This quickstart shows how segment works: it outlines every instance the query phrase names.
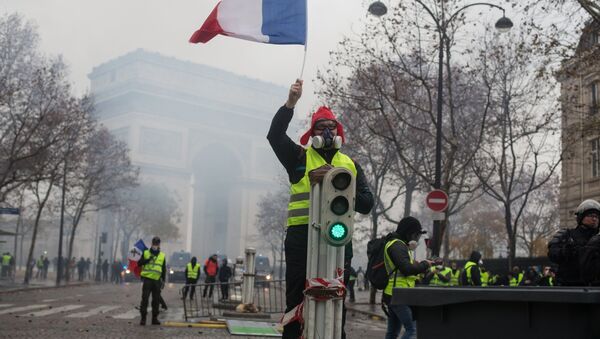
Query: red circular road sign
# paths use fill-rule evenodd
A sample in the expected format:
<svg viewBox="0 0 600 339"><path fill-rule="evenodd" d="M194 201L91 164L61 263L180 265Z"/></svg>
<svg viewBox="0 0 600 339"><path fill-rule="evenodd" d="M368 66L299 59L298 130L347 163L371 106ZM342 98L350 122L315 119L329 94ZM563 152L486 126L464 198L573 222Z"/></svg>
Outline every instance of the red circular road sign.
<svg viewBox="0 0 600 339"><path fill-rule="evenodd" d="M436 212L443 212L448 206L448 195L444 191L436 189L427 194L426 201L427 206L433 211Z"/></svg>

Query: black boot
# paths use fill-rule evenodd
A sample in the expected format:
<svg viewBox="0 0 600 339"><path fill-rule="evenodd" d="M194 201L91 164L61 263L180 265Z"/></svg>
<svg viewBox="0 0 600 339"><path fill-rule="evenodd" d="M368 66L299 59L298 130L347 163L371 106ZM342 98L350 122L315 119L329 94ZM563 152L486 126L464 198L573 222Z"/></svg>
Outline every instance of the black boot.
<svg viewBox="0 0 600 339"><path fill-rule="evenodd" d="M152 319L152 325L159 325L161 324L159 320L158 321L157 316L153 316Z"/></svg>
<svg viewBox="0 0 600 339"><path fill-rule="evenodd" d="M142 316L141 314L140 325L144 326L145 324L146 326L146 316L144 313Z"/></svg>

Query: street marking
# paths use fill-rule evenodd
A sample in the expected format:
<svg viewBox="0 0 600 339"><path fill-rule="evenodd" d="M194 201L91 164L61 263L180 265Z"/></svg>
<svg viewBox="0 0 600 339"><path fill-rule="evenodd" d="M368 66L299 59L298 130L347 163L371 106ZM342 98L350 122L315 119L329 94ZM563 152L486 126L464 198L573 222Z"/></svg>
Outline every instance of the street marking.
<svg viewBox="0 0 600 339"><path fill-rule="evenodd" d="M9 307L15 305L13 304L0 304L0 308L5 307Z"/></svg>
<svg viewBox="0 0 600 339"><path fill-rule="evenodd" d="M84 318L95 315L100 314L106 313L115 309L119 308L121 306L117 306L105 305L84 312L74 313L66 316L66 317L73 318Z"/></svg>
<svg viewBox="0 0 600 339"><path fill-rule="evenodd" d="M47 302L53 302L59 300L57 299L45 299L43 300L41 301L46 303Z"/></svg>
<svg viewBox="0 0 600 339"><path fill-rule="evenodd" d="M112 318L119 319L133 319L140 315L140 311L136 309L132 309L132 310L126 312L118 315L112 316Z"/></svg>
<svg viewBox="0 0 600 339"><path fill-rule="evenodd" d="M47 307L49 305L43 304L39 304L35 305L31 305L11 308L0 310L0 315L5 314L14 313L31 310L43 308Z"/></svg>
<svg viewBox="0 0 600 339"><path fill-rule="evenodd" d="M65 312L77 309L86 306L84 305L64 305L66 306L57 307L41 311L39 311L31 313L24 314L23 316L41 317L44 316L50 315L52 314Z"/></svg>

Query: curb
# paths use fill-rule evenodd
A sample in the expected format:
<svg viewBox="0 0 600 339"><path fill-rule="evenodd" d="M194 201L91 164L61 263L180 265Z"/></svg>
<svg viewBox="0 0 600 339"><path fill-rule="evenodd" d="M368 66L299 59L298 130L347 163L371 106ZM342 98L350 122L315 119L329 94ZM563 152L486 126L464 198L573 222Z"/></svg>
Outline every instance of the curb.
<svg viewBox="0 0 600 339"><path fill-rule="evenodd" d="M19 292L30 291L41 290L54 289L61 288L74 287L78 287L90 285L94 285L94 283L90 282L85 282L83 283L77 283L65 285L55 286L47 286L25 287L21 287L13 289L4 290L0 290L0 294L6 294Z"/></svg>
<svg viewBox="0 0 600 339"><path fill-rule="evenodd" d="M373 320L384 320L388 319L384 315L377 313L369 311L363 310L350 306L349 307L347 303L346 306L347 311L351 311L363 314L370 316Z"/></svg>

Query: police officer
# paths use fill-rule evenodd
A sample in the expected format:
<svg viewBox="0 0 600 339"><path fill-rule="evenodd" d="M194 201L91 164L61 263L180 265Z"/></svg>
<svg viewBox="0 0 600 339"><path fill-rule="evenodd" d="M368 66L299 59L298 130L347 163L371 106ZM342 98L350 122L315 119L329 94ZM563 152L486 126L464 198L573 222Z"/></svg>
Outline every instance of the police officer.
<svg viewBox="0 0 600 339"><path fill-rule="evenodd" d="M472 251L469 259L465 265L460 277L461 285L466 286L482 286L481 276L481 272L479 266L482 262L481 258L482 256L480 252L476 251Z"/></svg>
<svg viewBox="0 0 600 339"><path fill-rule="evenodd" d="M310 138L314 138L312 145L305 148L295 143L286 133L288 127L294 113L294 108L302 93L302 80L297 80L291 87L285 104L281 107L273 118L267 138L275 154L286 170L291 185L285 244L286 276L286 312L290 311L303 301L305 288L309 209L309 197L311 185L320 183L327 172L334 167L343 167L351 171L356 177L356 198L354 208L357 212L364 214L369 213L374 203L367 181L361 168L356 162L339 150L344 141L343 127L328 107L320 107L312 116L310 129L300 138L301 145L307 145ZM301 326L299 321L294 321L284 326L283 338L297 338L301 336ZM345 250L345 269L349 269L352 256L352 248L350 243Z"/></svg>
<svg viewBox="0 0 600 339"><path fill-rule="evenodd" d="M386 338L397 338L403 325L406 331L402 338L412 338L416 336L416 324L413 318L412 311L408 305L390 305L393 287L413 288L417 279L417 275L426 272L430 267L432 262L427 260L420 262L415 261L413 252L416 248L420 237L425 232L417 219L409 216L402 219L399 223L396 230L388 236L384 251L384 264L389 277L388 283L383 292L382 299L383 305L387 311L388 316Z"/></svg>
<svg viewBox="0 0 600 339"><path fill-rule="evenodd" d="M598 218L600 215L600 203L591 199L582 202L578 207L576 213L577 226L573 229L562 229L557 232L550 241L548 245L548 256L551 261L559 266L556 276L557 284L563 286L582 286L586 283L582 280L580 266L580 260L585 261L584 266L589 267L594 260L590 260L590 255L594 252L587 250L587 256L582 256L585 247L593 236L598 233Z"/></svg>
<svg viewBox="0 0 600 339"><path fill-rule="evenodd" d="M192 257L190 262L186 266L185 272L186 280L186 285L183 291L183 301L187 296L188 291L191 287L190 296L190 300L194 300L193 299L195 293L195 289L199 276L200 268L200 264L197 264L197 257Z"/></svg>
<svg viewBox="0 0 600 339"><path fill-rule="evenodd" d="M143 283L142 294L142 298L140 306L140 310L141 316L140 325L145 325L149 297L152 293L152 325L161 325L158 319L159 309L159 302L162 286L163 288L166 276L166 263L165 254L160 251L160 238L155 236L152 240L152 244L151 248L144 251L142 256L138 262L138 265L142 266L141 276Z"/></svg>

